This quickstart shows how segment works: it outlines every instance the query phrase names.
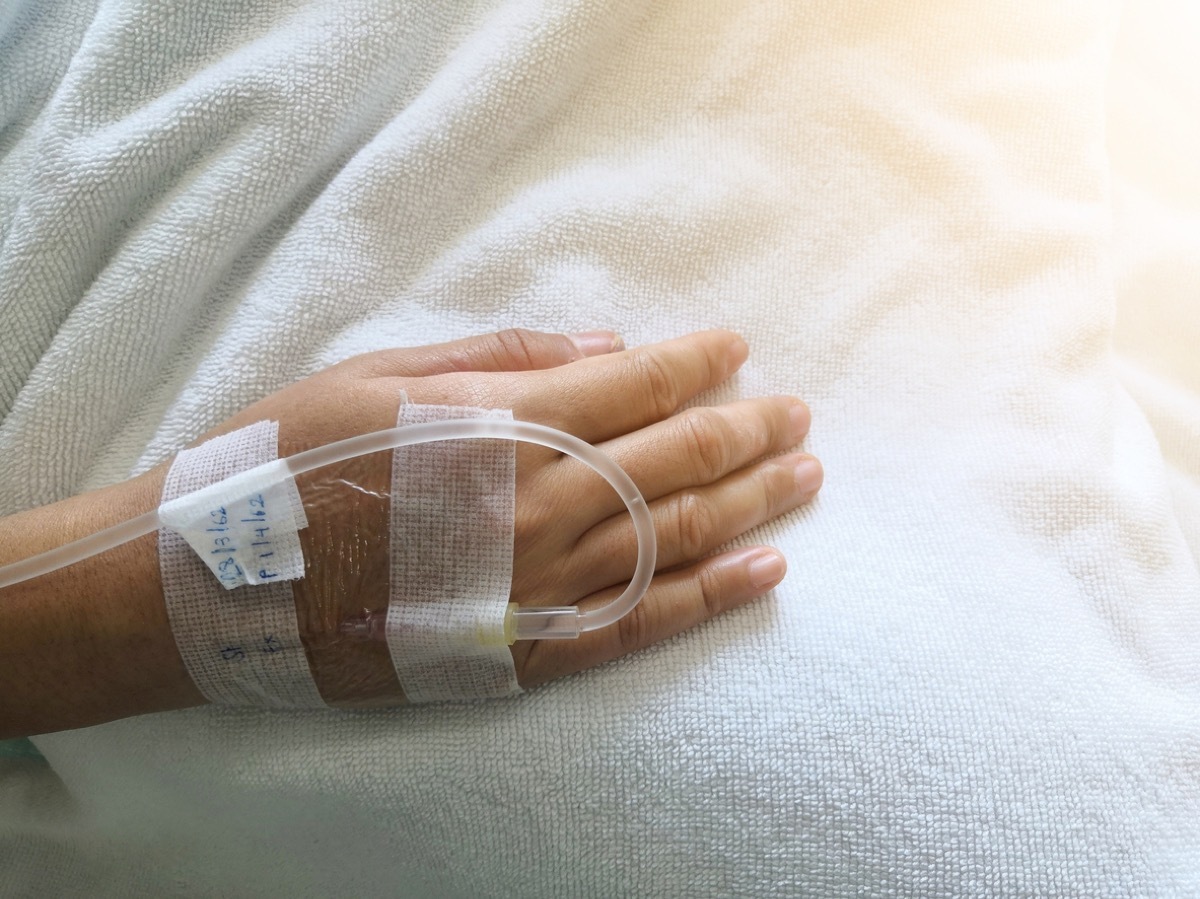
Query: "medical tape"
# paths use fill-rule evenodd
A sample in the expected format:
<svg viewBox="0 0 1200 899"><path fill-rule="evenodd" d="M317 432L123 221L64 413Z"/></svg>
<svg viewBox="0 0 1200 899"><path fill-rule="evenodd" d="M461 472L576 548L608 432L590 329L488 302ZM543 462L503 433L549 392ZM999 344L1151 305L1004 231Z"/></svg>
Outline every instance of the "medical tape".
<svg viewBox="0 0 1200 899"><path fill-rule="evenodd" d="M308 524L295 482L277 460L278 422L261 421L179 453L166 476L159 513L166 526L158 531L160 568L168 617L179 652L194 684L210 702L226 705L302 708L325 707L311 673L299 634L291 580L304 576L304 562L298 531ZM218 491L211 484L229 479Z"/></svg>
<svg viewBox="0 0 1200 899"><path fill-rule="evenodd" d="M503 627L512 583L515 488L515 445L510 441L481 439L414 445L393 450L390 599L384 632L396 672L409 702L495 698L521 692ZM399 425L459 418L490 417L511 420L511 412L459 407L404 404L400 408Z"/></svg>

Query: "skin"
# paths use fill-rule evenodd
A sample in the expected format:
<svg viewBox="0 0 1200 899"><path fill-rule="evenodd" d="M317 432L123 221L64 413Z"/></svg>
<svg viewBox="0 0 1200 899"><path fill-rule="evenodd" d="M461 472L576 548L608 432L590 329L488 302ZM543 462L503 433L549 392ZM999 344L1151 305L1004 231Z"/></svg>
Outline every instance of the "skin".
<svg viewBox="0 0 1200 899"><path fill-rule="evenodd" d="M415 402L513 409L514 417L558 427L599 446L628 472L650 503L659 543L658 572L643 602L616 625L572 640L522 641L511 648L519 682L529 687L635 652L770 591L785 575L785 559L773 548L754 546L716 553L717 548L812 499L822 483L822 469L813 456L792 451L810 427L809 409L796 397L766 397L680 411L692 398L729 378L748 357L746 342L729 331L709 331L626 351L608 331L575 336L509 331L435 346L381 351L355 357L277 392L243 411L196 442L267 418L280 421L280 456L394 424L401 389ZM154 534L68 568L3 590L0 596L0 738L26 736L205 703L178 657L163 601ZM405 701L383 643L348 639L338 629L343 620L387 609L390 458L377 454L311 472L298 480L310 526L301 533L307 576L293 583L298 621L312 673L325 700L343 708L394 705ZM527 605L600 604L617 595L631 575L637 555L631 524L618 497L589 470L548 449L519 444L512 601ZM137 478L0 520L0 563L16 561L144 511L158 504L167 463Z"/></svg>

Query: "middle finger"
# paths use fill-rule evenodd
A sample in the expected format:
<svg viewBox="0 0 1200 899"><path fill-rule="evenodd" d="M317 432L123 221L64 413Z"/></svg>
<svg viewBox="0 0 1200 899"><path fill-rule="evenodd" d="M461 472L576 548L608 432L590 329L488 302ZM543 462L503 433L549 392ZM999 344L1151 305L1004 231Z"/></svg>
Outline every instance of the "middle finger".
<svg viewBox="0 0 1200 899"><path fill-rule="evenodd" d="M597 446L627 472L648 502L684 489L713 483L766 455L778 453L798 444L806 435L812 418L806 405L795 397L782 396L744 400L717 407L702 407L686 410L664 421ZM560 495L576 497L571 513L579 530L585 530L601 520L622 512L625 506L615 490L594 488L594 475L575 460L565 457L553 463L541 476L556 483Z"/></svg>

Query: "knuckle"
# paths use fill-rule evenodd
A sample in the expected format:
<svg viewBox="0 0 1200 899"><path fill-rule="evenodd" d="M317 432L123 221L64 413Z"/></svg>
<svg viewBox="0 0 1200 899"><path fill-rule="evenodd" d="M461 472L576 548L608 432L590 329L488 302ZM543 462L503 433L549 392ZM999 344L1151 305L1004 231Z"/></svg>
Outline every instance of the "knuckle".
<svg viewBox="0 0 1200 899"><path fill-rule="evenodd" d="M714 508L695 493L686 493L679 498L675 506L675 539L681 558L690 559L698 557L705 552L716 529L717 517Z"/></svg>
<svg viewBox="0 0 1200 899"><path fill-rule="evenodd" d="M732 453L732 443L727 422L714 409L698 409L681 415L681 423L696 482L703 483L715 480L727 471L731 463Z"/></svg>
<svg viewBox="0 0 1200 899"><path fill-rule="evenodd" d="M617 639L621 654L628 654L641 649L653 642L653 627L648 604L642 601L617 622Z"/></svg>
<svg viewBox="0 0 1200 899"><path fill-rule="evenodd" d="M672 372L666 363L658 356L650 351L632 356L638 378L645 386L644 390L650 412L657 421L672 415L679 404L678 389Z"/></svg>
<svg viewBox="0 0 1200 899"><path fill-rule="evenodd" d="M724 586L720 570L710 566L704 566L696 575L696 587L705 619L714 617L724 610Z"/></svg>
<svg viewBox="0 0 1200 899"><path fill-rule="evenodd" d="M764 520L779 514L785 511L794 492L792 485L794 480L790 470L784 465L772 465L769 470L757 479L759 488L760 516Z"/></svg>
<svg viewBox="0 0 1200 899"><path fill-rule="evenodd" d="M504 368L515 367L523 369L530 369L540 367L541 361L545 354L543 335L527 329L511 328L494 333L493 338L496 345L495 355Z"/></svg>

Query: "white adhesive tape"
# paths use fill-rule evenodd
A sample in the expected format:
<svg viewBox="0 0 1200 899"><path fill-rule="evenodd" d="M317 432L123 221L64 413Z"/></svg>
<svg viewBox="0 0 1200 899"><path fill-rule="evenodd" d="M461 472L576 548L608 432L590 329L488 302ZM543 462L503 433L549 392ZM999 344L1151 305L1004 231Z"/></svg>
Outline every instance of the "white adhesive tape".
<svg viewBox="0 0 1200 899"><path fill-rule="evenodd" d="M397 448L393 457L391 544L391 593L386 626L387 643L401 684L410 702L495 698L520 692L512 657L503 633L511 583L515 492L515 445L507 440L467 440ZM400 425L457 418L486 417L513 418L507 411L403 403L399 416Z"/></svg>
<svg viewBox="0 0 1200 899"><path fill-rule="evenodd" d="M218 482L161 504L159 508L160 520L186 540L222 584L228 590L243 585L298 579L305 575L298 531L308 526L302 503L284 460L274 460L225 478Z"/></svg>
<svg viewBox="0 0 1200 899"><path fill-rule="evenodd" d="M303 577L303 559L297 530L307 524L296 485L277 456L278 423L263 421L209 441L176 457L166 478L159 515L170 527L159 530L158 543L165 602L173 634L191 679L206 698L218 704L302 708L323 707L299 635L290 578Z"/></svg>

